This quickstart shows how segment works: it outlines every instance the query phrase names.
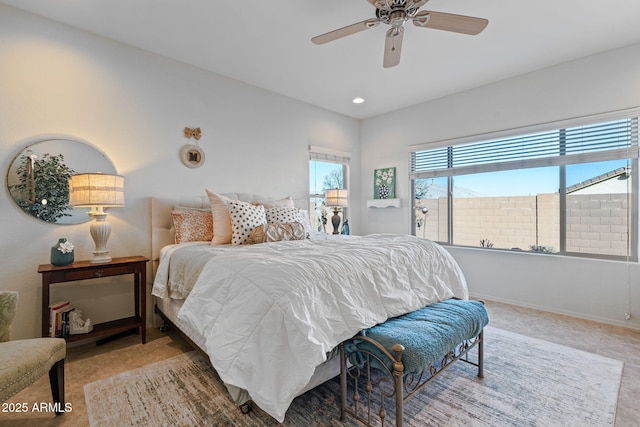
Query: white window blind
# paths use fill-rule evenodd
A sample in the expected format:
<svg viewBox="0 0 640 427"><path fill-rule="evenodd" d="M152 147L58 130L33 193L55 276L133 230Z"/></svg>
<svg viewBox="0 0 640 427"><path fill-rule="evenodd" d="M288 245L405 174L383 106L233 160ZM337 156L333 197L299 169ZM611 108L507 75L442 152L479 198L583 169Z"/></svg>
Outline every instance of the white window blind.
<svg viewBox="0 0 640 427"><path fill-rule="evenodd" d="M341 151L328 149L323 147L313 146L309 146L309 154L310 160L316 160L344 164L349 164L350 160L350 153Z"/></svg>
<svg viewBox="0 0 640 427"><path fill-rule="evenodd" d="M507 170L570 164L638 157L638 116L588 125L579 126L473 143L412 152L410 159L410 179L439 177Z"/></svg>

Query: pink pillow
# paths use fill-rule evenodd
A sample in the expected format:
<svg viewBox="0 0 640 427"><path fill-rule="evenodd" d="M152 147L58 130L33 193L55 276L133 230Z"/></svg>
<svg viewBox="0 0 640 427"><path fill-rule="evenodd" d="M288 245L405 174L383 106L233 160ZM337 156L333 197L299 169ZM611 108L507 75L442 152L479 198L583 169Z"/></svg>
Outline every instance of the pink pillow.
<svg viewBox="0 0 640 427"><path fill-rule="evenodd" d="M214 245L227 244L232 242L232 228L228 205L231 199L213 192L207 189L206 192L212 207L213 237L210 244Z"/></svg>

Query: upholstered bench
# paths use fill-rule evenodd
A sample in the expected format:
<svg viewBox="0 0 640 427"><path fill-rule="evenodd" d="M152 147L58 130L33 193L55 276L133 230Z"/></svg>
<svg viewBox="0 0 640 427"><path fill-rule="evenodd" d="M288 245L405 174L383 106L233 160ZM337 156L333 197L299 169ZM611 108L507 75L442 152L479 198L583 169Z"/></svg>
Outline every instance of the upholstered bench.
<svg viewBox="0 0 640 427"><path fill-rule="evenodd" d="M52 411L59 415L65 411L64 390L64 361L66 354L66 341L61 338L38 338L18 340L10 340L10 325L15 313L17 305L17 292L9 291L0 291L0 401L4 401L28 386L48 372L49 376L53 400Z"/></svg>
<svg viewBox="0 0 640 427"><path fill-rule="evenodd" d="M380 386L378 415L383 425L386 417L385 397L395 400L396 426L401 427L403 423L403 402L414 394L458 359L478 367L478 376L483 377L483 328L489 323L488 314L482 302L466 300L452 299L435 303L415 311L386 321L366 330L340 345L341 369L341 420L345 420L347 413L367 425L372 425L372 414L371 405L376 399L372 396L374 383ZM354 391L350 405L347 404L347 376L354 380ZM468 352L477 345L478 351L477 363L468 359ZM366 404L366 410L360 411L361 391L365 394L362 405ZM365 383L363 390L358 389L358 381ZM385 386L393 383L392 389ZM380 377L388 379L380 381Z"/></svg>

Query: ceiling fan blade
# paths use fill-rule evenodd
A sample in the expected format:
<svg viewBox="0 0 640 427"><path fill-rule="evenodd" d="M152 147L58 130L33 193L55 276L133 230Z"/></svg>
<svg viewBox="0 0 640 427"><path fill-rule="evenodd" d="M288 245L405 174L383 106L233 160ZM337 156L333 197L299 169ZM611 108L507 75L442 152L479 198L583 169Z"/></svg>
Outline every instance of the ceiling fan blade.
<svg viewBox="0 0 640 427"><path fill-rule="evenodd" d="M322 44L362 31L372 28L378 25L380 22L379 20L374 18L356 23L351 25L340 28L318 36L312 38L311 40L314 44L318 45Z"/></svg>
<svg viewBox="0 0 640 427"><path fill-rule="evenodd" d="M397 28L392 28L387 31L386 36L384 56L383 65L384 68L389 68L398 65L400 61L402 43L403 37L404 27L401 26Z"/></svg>
<svg viewBox="0 0 640 427"><path fill-rule="evenodd" d="M413 19L413 24L418 27L430 28L435 29L473 35L480 33L487 26L489 21L487 19L446 13L427 11L420 11Z"/></svg>

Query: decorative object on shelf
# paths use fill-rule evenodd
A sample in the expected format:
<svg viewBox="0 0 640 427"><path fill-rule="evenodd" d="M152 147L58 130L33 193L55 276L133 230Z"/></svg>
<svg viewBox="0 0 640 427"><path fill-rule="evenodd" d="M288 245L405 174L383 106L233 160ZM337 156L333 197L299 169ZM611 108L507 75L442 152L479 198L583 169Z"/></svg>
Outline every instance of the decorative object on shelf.
<svg viewBox="0 0 640 427"><path fill-rule="evenodd" d="M60 238L57 243L51 249L51 253L50 264L57 266L62 266L70 264L74 262L74 245L65 238Z"/></svg>
<svg viewBox="0 0 640 427"><path fill-rule="evenodd" d="M348 219L345 219L341 230L341 234L344 235L348 235L350 234L349 223Z"/></svg>
<svg viewBox="0 0 640 427"><path fill-rule="evenodd" d="M197 168L203 165L205 160L205 154L200 146L193 144L185 144L180 151L180 159L184 165L190 168ZM194 138L197 142L201 137L202 133L200 128L192 128L184 127L184 135L186 139Z"/></svg>
<svg viewBox="0 0 640 427"><path fill-rule="evenodd" d="M184 136L187 138L193 138L197 140L201 138L202 133L200 128L199 127L195 128L191 128L185 127L184 130Z"/></svg>
<svg viewBox="0 0 640 427"><path fill-rule="evenodd" d="M374 172L374 199L391 199L395 198L395 189L396 167L389 167L391 168L376 169Z"/></svg>
<svg viewBox="0 0 640 427"><path fill-rule="evenodd" d="M325 190L325 202L327 207L333 208L333 212L334 214L331 219L333 227L333 234L339 234L339 228L341 220L339 214L339 208L348 207L348 190L344 189L335 189L331 189Z"/></svg>
<svg viewBox="0 0 640 427"><path fill-rule="evenodd" d="M106 246L111 230L111 226L106 220L107 214L103 208L124 206L124 176L96 173L73 175L69 181L69 197L71 206L80 207L88 207L92 210L87 214L94 219L90 227L90 232L96 246L89 263L106 263L112 261Z"/></svg>
<svg viewBox="0 0 640 427"><path fill-rule="evenodd" d="M85 319L87 320L82 320L81 316L82 314L81 310L75 310L69 313L69 333L72 335L89 333L93 330L93 326L90 318Z"/></svg>

